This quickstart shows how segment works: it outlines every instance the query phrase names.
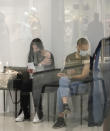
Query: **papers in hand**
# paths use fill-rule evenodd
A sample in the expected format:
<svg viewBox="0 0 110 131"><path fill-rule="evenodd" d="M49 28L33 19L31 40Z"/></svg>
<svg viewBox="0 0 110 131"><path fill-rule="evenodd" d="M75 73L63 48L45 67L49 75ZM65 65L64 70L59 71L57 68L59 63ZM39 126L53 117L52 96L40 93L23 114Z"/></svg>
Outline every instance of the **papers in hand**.
<svg viewBox="0 0 110 131"><path fill-rule="evenodd" d="M35 70L35 67L33 62L31 62L27 64L29 70L30 69Z"/></svg>

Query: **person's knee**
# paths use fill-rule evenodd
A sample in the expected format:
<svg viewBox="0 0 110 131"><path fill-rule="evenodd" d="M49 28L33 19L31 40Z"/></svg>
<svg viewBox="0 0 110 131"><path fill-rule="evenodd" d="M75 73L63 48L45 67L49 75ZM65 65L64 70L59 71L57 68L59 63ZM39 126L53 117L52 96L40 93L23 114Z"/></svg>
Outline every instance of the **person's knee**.
<svg viewBox="0 0 110 131"><path fill-rule="evenodd" d="M62 88L68 87L70 84L70 79L69 81L68 77L61 77L59 80L59 87Z"/></svg>
<svg viewBox="0 0 110 131"><path fill-rule="evenodd" d="M58 100L59 99L61 98L61 88L58 88L57 93L57 102Z"/></svg>

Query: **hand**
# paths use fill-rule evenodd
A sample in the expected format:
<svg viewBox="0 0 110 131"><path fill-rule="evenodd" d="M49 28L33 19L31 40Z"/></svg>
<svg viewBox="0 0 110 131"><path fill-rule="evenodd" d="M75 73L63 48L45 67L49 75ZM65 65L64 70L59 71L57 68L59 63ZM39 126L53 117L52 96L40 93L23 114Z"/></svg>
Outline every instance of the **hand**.
<svg viewBox="0 0 110 131"><path fill-rule="evenodd" d="M43 65L50 65L52 62L50 58L46 58L40 63Z"/></svg>
<svg viewBox="0 0 110 131"><path fill-rule="evenodd" d="M16 75L18 74L18 72L14 70L7 69L6 72L6 73L10 73Z"/></svg>
<svg viewBox="0 0 110 131"><path fill-rule="evenodd" d="M32 73L30 74L34 73L34 70L33 69L27 69L27 72Z"/></svg>
<svg viewBox="0 0 110 131"><path fill-rule="evenodd" d="M59 77L63 77L68 76L64 73L58 73L57 76Z"/></svg>
<svg viewBox="0 0 110 131"><path fill-rule="evenodd" d="M17 75L19 73L17 71L13 71L11 72L13 75Z"/></svg>
<svg viewBox="0 0 110 131"><path fill-rule="evenodd" d="M19 71L18 74L22 75L22 73L23 72Z"/></svg>

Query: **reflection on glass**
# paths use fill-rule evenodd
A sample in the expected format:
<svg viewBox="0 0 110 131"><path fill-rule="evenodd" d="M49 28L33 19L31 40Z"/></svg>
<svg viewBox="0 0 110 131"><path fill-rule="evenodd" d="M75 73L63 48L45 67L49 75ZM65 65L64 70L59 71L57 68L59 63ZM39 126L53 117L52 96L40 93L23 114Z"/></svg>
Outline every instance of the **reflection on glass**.
<svg viewBox="0 0 110 131"><path fill-rule="evenodd" d="M9 31L5 20L6 18L6 17L1 11L0 13L0 59L3 63L3 64L10 59L10 55L9 44Z"/></svg>

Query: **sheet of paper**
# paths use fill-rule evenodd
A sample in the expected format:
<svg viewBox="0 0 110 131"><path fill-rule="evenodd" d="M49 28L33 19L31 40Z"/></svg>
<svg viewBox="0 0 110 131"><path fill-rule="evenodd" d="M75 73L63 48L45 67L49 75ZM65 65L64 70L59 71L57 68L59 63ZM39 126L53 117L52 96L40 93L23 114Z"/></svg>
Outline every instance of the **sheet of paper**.
<svg viewBox="0 0 110 131"><path fill-rule="evenodd" d="M29 70L30 69L35 70L35 67L33 62L31 62L27 64Z"/></svg>

